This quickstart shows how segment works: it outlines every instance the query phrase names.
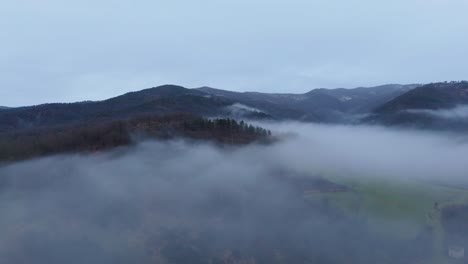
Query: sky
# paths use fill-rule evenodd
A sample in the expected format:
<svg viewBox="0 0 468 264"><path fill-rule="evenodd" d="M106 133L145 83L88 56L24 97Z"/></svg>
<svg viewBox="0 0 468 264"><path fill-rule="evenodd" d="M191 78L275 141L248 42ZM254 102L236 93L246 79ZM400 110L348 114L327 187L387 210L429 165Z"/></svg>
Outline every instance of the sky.
<svg viewBox="0 0 468 264"><path fill-rule="evenodd" d="M328 88L370 86L391 83L425 83L438 81L467 79L468 62L468 0L397 0L387 1L365 0L153 0L128 1L114 0L89 1L31 0L0 1L0 105L11 106L29 105L50 102L66 102L104 99L127 92L169 83L190 87L210 86L226 90L299 93L322 87Z"/></svg>

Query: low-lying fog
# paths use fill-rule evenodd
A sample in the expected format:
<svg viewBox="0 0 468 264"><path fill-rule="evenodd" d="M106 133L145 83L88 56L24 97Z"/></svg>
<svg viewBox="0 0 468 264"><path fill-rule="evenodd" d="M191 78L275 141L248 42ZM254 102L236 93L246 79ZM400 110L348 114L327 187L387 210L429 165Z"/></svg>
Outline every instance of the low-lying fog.
<svg viewBox="0 0 468 264"><path fill-rule="evenodd" d="M428 109L413 109L407 110L407 112L412 113L421 114L425 114L434 117L444 119L454 120L458 121L462 121L466 122L466 121L468 117L468 105L460 105L453 108L447 109L432 110Z"/></svg>
<svg viewBox="0 0 468 264"><path fill-rule="evenodd" d="M445 132L426 132L419 130L407 130L395 129L373 126L346 126L314 125L302 123L284 123L282 124L262 124L281 135L289 135L287 140L266 148L257 148L256 151L265 151L260 156L288 168L293 168L311 174L339 175L341 177L383 177L387 179L398 178L422 178L428 180L448 180L451 184L455 181L464 181L467 175L468 165L466 157L468 153L468 135Z"/></svg>
<svg viewBox="0 0 468 264"><path fill-rule="evenodd" d="M88 156L64 155L23 162L0 168L0 263L237 263L407 263L432 257L432 244L429 233L423 232L406 241L371 232L364 218L343 213L340 209L326 203L310 204L296 186L292 186L284 177L322 177L346 182L348 178L365 181L371 178L387 181L412 179L451 185L465 184L468 170L468 142L466 137L457 134L394 130L379 127L333 126L290 123L274 124L261 124L271 129L281 140L274 144L219 148L214 145L180 141L164 142L142 142L136 146ZM383 222L396 220L378 219Z"/></svg>

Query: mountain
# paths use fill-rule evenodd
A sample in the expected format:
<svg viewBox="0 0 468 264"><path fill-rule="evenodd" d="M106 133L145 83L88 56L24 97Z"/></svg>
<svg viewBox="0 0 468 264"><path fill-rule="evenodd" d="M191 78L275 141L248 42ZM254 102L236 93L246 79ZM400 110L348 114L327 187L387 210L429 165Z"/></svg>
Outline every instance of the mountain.
<svg viewBox="0 0 468 264"><path fill-rule="evenodd" d="M422 86L406 93L392 100L378 108L375 112L382 113L391 113L393 112L411 109L446 109L454 107L461 104L468 104L468 82L455 82L433 83Z"/></svg>
<svg viewBox="0 0 468 264"><path fill-rule="evenodd" d="M5 110L10 108L5 106L0 106L0 110Z"/></svg>
<svg viewBox="0 0 468 264"><path fill-rule="evenodd" d="M0 132L38 127L68 125L89 122L100 122L125 118L143 114L159 114L188 113L208 117L218 117L222 116L240 119L261 119L296 120L318 122L347 122L351 116L367 113L373 108L394 98L418 86L416 85L389 85L367 88L345 89L316 89L304 94L284 94L249 92L234 92L206 87L195 89L189 89L174 85L165 85L128 93L102 101L89 101L74 103L55 103L24 107L8 108L0 111Z"/></svg>
<svg viewBox="0 0 468 264"><path fill-rule="evenodd" d="M377 123L387 125L411 126L415 127L445 129L467 129L468 127L468 88L468 82L463 81L461 82L452 82L432 83L414 89L376 108L371 116L365 119L366 122Z"/></svg>
<svg viewBox="0 0 468 264"><path fill-rule="evenodd" d="M353 89L320 89L311 91L310 93L315 92L329 95L340 101L345 112L356 113L365 113L370 111L384 103L385 103L411 90L420 86L419 84L403 85L395 84L385 85L367 88L365 87L361 87Z"/></svg>
<svg viewBox="0 0 468 264"><path fill-rule="evenodd" d="M260 109L276 117L297 120L325 122L341 122L346 120L351 115L369 113L376 107L419 86L418 84L406 85L392 84L367 88L362 87L353 89L316 89L304 94L281 94L269 93L247 92L233 92L206 87L199 88L198 90L213 95L226 98L253 107Z"/></svg>
<svg viewBox="0 0 468 264"><path fill-rule="evenodd" d="M312 121L316 118L306 116L308 115L305 112L291 107L288 104L292 99L301 97L301 95L289 94L275 94L252 92L235 92L218 89L207 87L197 88L196 90L215 96L239 103L268 114L278 119L288 119L297 120L304 119Z"/></svg>
<svg viewBox="0 0 468 264"><path fill-rule="evenodd" d="M35 127L73 124L86 122L103 121L118 119L144 114L167 114L185 112L205 116L218 115L224 112L226 107L234 103L225 98L221 98L209 95L202 92L173 85L162 86L129 93L103 101L92 102L66 103L57 103L7 109L0 112L0 132L4 131Z"/></svg>

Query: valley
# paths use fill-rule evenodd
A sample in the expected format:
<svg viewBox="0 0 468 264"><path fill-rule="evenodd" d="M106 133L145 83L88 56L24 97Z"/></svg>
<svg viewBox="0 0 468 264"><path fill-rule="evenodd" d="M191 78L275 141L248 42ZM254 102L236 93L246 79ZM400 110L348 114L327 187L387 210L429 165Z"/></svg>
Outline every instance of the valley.
<svg viewBox="0 0 468 264"><path fill-rule="evenodd" d="M464 134L463 109L458 110L455 122L449 109L462 103L460 96L449 96L466 90L465 81L424 85L390 85L372 88L314 90L304 95L284 94L238 93L208 88L191 89L170 85L129 93L103 101L65 104L53 104L5 109L0 111L0 207L5 214L1 219L0 262L27 263L38 258L48 263L60 263L74 259L77 263L161 263L165 264L200 263L240 264L283 263L416 263L453 264L464 263L466 208L468 204L465 157L468 153L468 140ZM445 98L444 105L433 106L434 98Z"/></svg>
<svg viewBox="0 0 468 264"><path fill-rule="evenodd" d="M468 264L468 0L332 0L262 0L140 1L90 0L71 1L49 0L41 1L13 0L0 3L0 264Z"/></svg>

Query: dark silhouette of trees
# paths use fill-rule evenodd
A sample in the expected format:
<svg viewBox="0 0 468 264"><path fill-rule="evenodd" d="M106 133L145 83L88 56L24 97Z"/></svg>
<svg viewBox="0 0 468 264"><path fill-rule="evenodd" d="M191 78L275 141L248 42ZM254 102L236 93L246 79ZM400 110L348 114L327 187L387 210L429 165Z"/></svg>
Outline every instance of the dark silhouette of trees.
<svg viewBox="0 0 468 264"><path fill-rule="evenodd" d="M135 117L130 119L113 121L101 123L91 123L83 125L50 127L32 129L0 134L0 161L8 161L24 159L39 156L70 152L94 152L121 146L132 144L132 135L136 135L163 140L180 137L198 140L209 140L223 144L246 144L256 141L266 141L271 135L271 131L247 124L243 121L239 122L233 119L208 119L189 114L173 114L163 116L147 115Z"/></svg>

